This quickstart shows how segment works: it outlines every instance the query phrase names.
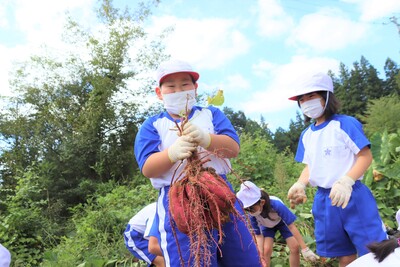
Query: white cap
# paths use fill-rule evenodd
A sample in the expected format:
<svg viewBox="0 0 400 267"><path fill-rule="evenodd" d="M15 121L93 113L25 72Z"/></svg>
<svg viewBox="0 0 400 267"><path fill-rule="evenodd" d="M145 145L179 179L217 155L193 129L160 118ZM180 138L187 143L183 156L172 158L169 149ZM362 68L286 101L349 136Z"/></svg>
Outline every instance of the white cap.
<svg viewBox="0 0 400 267"><path fill-rule="evenodd" d="M306 78L296 90L295 95L289 98L289 100L293 100L297 101L298 97L299 96L313 92L318 91L328 91L333 93L333 84L332 80L330 76L324 73L316 73L311 76Z"/></svg>
<svg viewBox="0 0 400 267"><path fill-rule="evenodd" d="M400 230L400 209L399 209L396 214L396 219L398 226L398 230Z"/></svg>
<svg viewBox="0 0 400 267"><path fill-rule="evenodd" d="M238 199L243 203L243 208L247 208L253 205L259 201L261 197L261 190L253 183L249 181L244 181L241 185L239 192L236 194Z"/></svg>
<svg viewBox="0 0 400 267"><path fill-rule="evenodd" d="M160 85L163 79L167 76L171 74L183 72L189 73L196 82L198 80L200 75L192 69L191 65L186 62L178 60L170 60L164 62L160 64L156 72L156 79L158 83L158 85Z"/></svg>
<svg viewBox="0 0 400 267"><path fill-rule="evenodd" d="M0 267L6 267L10 266L11 260L11 254L4 246L0 244Z"/></svg>

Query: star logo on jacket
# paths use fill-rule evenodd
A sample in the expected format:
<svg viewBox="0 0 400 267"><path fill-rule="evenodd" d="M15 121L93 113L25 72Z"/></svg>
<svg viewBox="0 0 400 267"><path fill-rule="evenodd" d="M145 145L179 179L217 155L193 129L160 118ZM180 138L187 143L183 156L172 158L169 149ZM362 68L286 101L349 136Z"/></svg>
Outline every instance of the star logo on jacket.
<svg viewBox="0 0 400 267"><path fill-rule="evenodd" d="M328 148L324 150L325 157L326 156L330 156L331 154L331 149Z"/></svg>

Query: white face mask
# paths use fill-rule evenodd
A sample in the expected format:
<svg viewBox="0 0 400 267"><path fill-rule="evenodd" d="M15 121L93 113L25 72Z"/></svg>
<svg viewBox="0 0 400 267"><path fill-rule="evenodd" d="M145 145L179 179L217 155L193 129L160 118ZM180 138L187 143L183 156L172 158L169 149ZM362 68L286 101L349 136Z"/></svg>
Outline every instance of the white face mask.
<svg viewBox="0 0 400 267"><path fill-rule="evenodd" d="M321 98L315 98L302 103L301 105L300 103L300 107L303 113L304 114L308 117L315 119L319 118L323 113L325 109L326 108L321 105Z"/></svg>
<svg viewBox="0 0 400 267"><path fill-rule="evenodd" d="M186 106L189 112L196 103L196 96L195 89L194 89L192 90L191 90L179 92L168 94L162 94L165 109L170 113L172 114L179 115L185 115L186 113Z"/></svg>
<svg viewBox="0 0 400 267"><path fill-rule="evenodd" d="M261 214L262 210L261 209L255 212L254 213L250 212L250 215L254 217L257 216L259 216Z"/></svg>

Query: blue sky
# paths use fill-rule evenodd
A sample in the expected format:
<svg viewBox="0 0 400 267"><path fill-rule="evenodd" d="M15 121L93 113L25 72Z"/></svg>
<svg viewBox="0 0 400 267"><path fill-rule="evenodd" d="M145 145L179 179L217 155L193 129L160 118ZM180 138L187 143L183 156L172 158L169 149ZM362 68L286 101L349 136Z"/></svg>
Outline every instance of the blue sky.
<svg viewBox="0 0 400 267"><path fill-rule="evenodd" d="M166 51L173 57L189 61L200 74L199 90L208 94L218 89L223 89L225 94L225 106L244 111L247 116L258 121L262 115L273 131L278 127L286 129L298 110L296 103L287 99L303 75L309 72L332 70L336 74L341 61L349 68L363 56L382 74L385 61L388 57L400 64L400 37L397 27L388 19L392 16L398 17L400 23L400 0L253 0L163 0L154 10L145 27L150 35L156 35L169 26L174 27L174 31L165 40ZM42 43L55 47L56 52L63 54L63 46L60 40L66 10L84 24L96 27L93 12L96 0L66 0L62 1L40 0L0 0L0 95L10 95L7 84L8 72L13 66L13 62L27 59L29 55L39 50ZM127 5L133 9L138 1L128 0L116 0L116 4L121 7Z"/></svg>

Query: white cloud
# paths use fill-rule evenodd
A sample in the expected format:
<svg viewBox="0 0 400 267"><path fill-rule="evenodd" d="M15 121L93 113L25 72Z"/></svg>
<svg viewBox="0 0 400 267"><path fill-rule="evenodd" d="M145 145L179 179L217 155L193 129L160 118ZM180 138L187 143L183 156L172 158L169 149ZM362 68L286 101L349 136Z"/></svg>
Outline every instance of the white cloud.
<svg viewBox="0 0 400 267"><path fill-rule="evenodd" d="M9 24L7 20L6 13L8 4L7 2L0 5L0 28L4 28L8 27Z"/></svg>
<svg viewBox="0 0 400 267"><path fill-rule="evenodd" d="M269 84L266 85L263 91L254 92L250 100L241 104L240 109L244 111L246 114L259 113L268 113L283 110L292 106L293 103L287 99L293 94L297 84L301 81L302 77L308 73L315 72L327 72L330 70L337 74L340 62L336 59L319 57L313 58L302 56L295 56L288 64L277 66L270 70L272 79Z"/></svg>
<svg viewBox="0 0 400 267"><path fill-rule="evenodd" d="M361 20L366 21L371 21L383 18L392 16L396 13L400 12L400 0L342 0L343 2L356 4L359 5L361 12Z"/></svg>
<svg viewBox="0 0 400 267"><path fill-rule="evenodd" d="M250 89L250 85L249 81L244 78L243 75L239 74L235 74L235 75L228 76L225 82L224 81L225 90L229 90L230 93L235 92L240 92L247 91Z"/></svg>
<svg viewBox="0 0 400 267"><path fill-rule="evenodd" d="M44 45L57 49L60 57L67 51L64 44L61 40L61 35L64 31L64 24L66 21L66 13L67 9L71 14L71 16L81 23L85 24L85 19L90 20L94 18L93 11L93 6L94 0L76 0L64 1L40 0L32 1L18 0L13 2L9 1L8 5L3 5L0 14L6 12L8 16L13 18L14 24L10 26L10 22L5 20L0 20L1 26L5 29L14 31L21 38L12 41L16 43L13 47L3 46L0 47L0 56L2 59L0 62L0 95L11 95L8 83L9 77L9 72L13 67L16 62L28 60L30 56L41 51L41 46ZM86 25L91 24L86 21Z"/></svg>
<svg viewBox="0 0 400 267"><path fill-rule="evenodd" d="M270 70L272 70L275 68L276 64L265 60L260 60L260 61L253 65L252 68L253 73L257 76L259 76L261 77L270 75Z"/></svg>
<svg viewBox="0 0 400 267"><path fill-rule="evenodd" d="M0 65L0 95L10 95L8 84L9 74L10 65L11 60L9 52L7 48L3 46L0 46L0 58L2 59Z"/></svg>
<svg viewBox="0 0 400 267"><path fill-rule="evenodd" d="M258 33L262 36L269 37L273 37L280 36L286 33L293 25L293 21L291 18L284 10L280 5L277 0L258 0Z"/></svg>
<svg viewBox="0 0 400 267"><path fill-rule="evenodd" d="M20 0L15 2L15 14L16 26L21 33L24 34L27 42L38 45L45 43L48 45L58 44L60 39L61 34L64 30L63 27L66 21L66 11L73 13L80 18L80 22L87 18L93 17L93 12L92 12L94 0L78 0L62 1L42 0L30 1Z"/></svg>
<svg viewBox="0 0 400 267"><path fill-rule="evenodd" d="M166 52L174 58L181 58L196 65L198 68L207 69L216 69L226 64L239 55L245 54L250 49L250 43L244 35L236 29L239 23L233 20L213 18L207 19L180 19L171 16L153 17L153 25L149 28L149 32L155 33L167 27L173 27L174 29L166 38L164 44L166 47Z"/></svg>
<svg viewBox="0 0 400 267"><path fill-rule="evenodd" d="M365 36L369 26L365 24L353 21L345 17L337 9L325 8L316 13L309 14L302 17L297 27L293 31L292 35L287 40L288 43L292 45L307 45L315 52L333 51L345 48L347 46L358 42Z"/></svg>

